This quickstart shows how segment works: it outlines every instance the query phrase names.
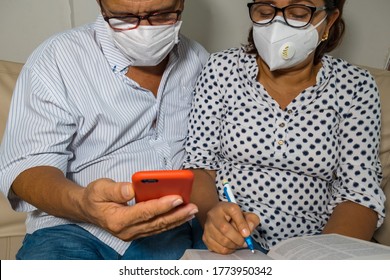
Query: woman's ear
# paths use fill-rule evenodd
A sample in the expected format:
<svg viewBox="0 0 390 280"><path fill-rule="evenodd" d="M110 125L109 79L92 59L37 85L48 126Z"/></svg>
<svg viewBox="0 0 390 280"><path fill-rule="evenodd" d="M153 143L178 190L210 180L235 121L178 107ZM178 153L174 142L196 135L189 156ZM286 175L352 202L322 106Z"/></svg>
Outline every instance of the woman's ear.
<svg viewBox="0 0 390 280"><path fill-rule="evenodd" d="M335 9L329 16L328 14L328 18L326 28L324 34L329 34L331 27L333 26L335 22L339 17L340 13L338 9Z"/></svg>

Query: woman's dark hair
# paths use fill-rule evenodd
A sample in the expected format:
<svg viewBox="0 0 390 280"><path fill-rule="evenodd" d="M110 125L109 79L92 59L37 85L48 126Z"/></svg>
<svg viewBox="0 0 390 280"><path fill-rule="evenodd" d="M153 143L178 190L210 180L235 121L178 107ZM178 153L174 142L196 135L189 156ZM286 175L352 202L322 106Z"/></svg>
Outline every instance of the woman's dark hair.
<svg viewBox="0 0 390 280"><path fill-rule="evenodd" d="M324 41L317 47L314 59L314 64L318 64L321 60L324 54L330 52L336 48L340 43L342 39L344 33L345 27L345 23L342 17L343 13L343 8L346 0L325 0L326 12L331 15L337 8L339 11L339 16L329 31L328 39ZM254 44L253 35L253 28L251 28L248 38L248 44L245 46L247 53L254 54L258 54Z"/></svg>

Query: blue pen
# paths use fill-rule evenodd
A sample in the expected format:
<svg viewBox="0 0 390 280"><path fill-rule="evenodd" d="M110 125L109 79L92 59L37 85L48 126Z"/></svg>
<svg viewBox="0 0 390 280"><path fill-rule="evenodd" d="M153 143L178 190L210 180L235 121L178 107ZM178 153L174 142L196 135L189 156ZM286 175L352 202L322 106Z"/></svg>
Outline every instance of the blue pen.
<svg viewBox="0 0 390 280"><path fill-rule="evenodd" d="M223 183L224 189L224 193L227 198L229 202L237 204L236 200L235 199L234 194L233 194L230 186L227 180L224 180ZM254 253L254 246L252 240L253 239L249 236L245 238L245 241L252 253Z"/></svg>

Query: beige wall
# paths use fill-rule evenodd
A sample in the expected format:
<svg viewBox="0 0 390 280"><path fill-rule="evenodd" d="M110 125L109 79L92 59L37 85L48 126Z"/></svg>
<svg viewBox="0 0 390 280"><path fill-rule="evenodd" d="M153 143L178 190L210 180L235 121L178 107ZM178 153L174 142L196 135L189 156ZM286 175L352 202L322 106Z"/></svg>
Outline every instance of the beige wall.
<svg viewBox="0 0 390 280"><path fill-rule="evenodd" d="M358 64L366 65L379 68L384 68L386 63L386 59L390 54L390 0L347 0L345 8L345 19L347 27L344 41L335 54L353 63Z"/></svg>
<svg viewBox="0 0 390 280"><path fill-rule="evenodd" d="M69 18L70 9L68 0L0 0L0 59L20 62L24 62L33 49L43 40L53 33L63 30L71 26Z"/></svg>
<svg viewBox="0 0 390 280"><path fill-rule="evenodd" d="M24 62L33 49L43 40L54 33L95 20L99 11L95 0L0 0L0 59ZM333 54L346 59L355 64L363 64L374 67L383 68L390 48L390 0L347 0L345 15L347 26L346 36L340 48ZM251 0L186 0L186 9L184 15L183 33L201 42L208 50L212 52L231 47L239 46L245 43L250 24L247 14L246 3Z"/></svg>

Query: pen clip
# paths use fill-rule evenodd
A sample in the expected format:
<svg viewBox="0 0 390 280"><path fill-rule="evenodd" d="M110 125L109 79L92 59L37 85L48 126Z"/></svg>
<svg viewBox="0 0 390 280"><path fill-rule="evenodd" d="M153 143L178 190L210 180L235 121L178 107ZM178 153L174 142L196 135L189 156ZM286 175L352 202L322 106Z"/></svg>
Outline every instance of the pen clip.
<svg viewBox="0 0 390 280"><path fill-rule="evenodd" d="M224 193L228 201L228 202L232 202L230 197L228 188L226 187L224 187Z"/></svg>
<svg viewBox="0 0 390 280"><path fill-rule="evenodd" d="M230 185L227 183L225 183L224 186L224 193L228 201L229 202L236 203L236 201L233 193L232 192Z"/></svg>

